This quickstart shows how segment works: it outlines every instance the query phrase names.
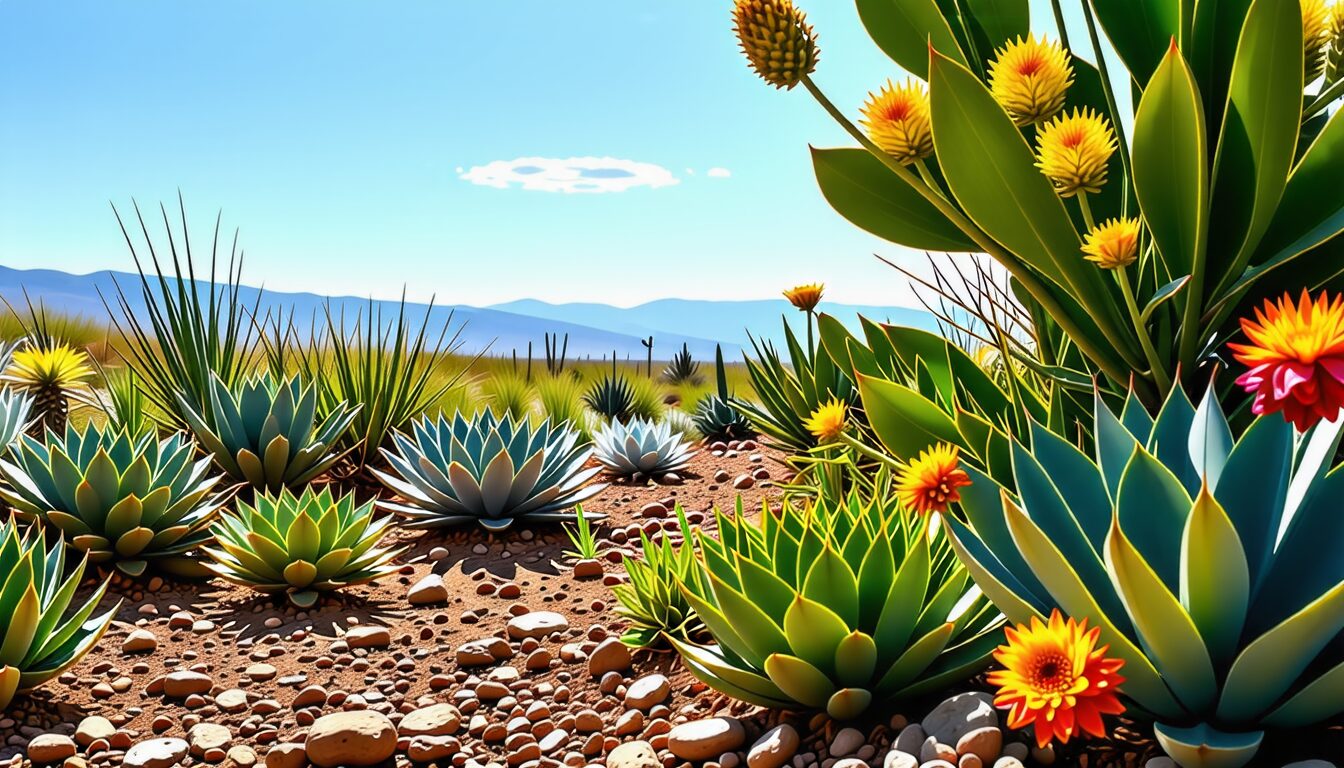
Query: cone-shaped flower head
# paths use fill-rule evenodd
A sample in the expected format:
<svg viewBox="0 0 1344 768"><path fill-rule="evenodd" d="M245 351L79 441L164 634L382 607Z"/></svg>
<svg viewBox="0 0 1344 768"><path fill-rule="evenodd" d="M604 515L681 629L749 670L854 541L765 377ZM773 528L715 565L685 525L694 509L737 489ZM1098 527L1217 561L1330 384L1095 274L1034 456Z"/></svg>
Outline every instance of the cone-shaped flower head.
<svg viewBox="0 0 1344 768"><path fill-rule="evenodd" d="M768 83L778 88L792 88L815 69L819 56L815 33L806 20L805 14L796 8L790 0L735 0L733 13L734 31L753 70Z"/></svg>
<svg viewBox="0 0 1344 768"><path fill-rule="evenodd" d="M1235 381L1254 396L1252 411L1257 414L1280 412L1302 432L1323 419L1334 420L1344 402L1344 296L1336 296L1332 302L1325 291L1314 302L1304 289L1297 303L1287 293L1277 303L1267 300L1262 308L1255 309L1255 319L1241 318L1241 327L1249 343L1229 345L1238 361L1250 368Z"/></svg>
<svg viewBox="0 0 1344 768"><path fill-rule="evenodd" d="M945 443L939 443L923 451L914 459L908 463L897 480L897 494L905 509L924 515L934 512L945 512L951 503L960 501L960 495L957 489L972 484L969 475L959 467L959 448Z"/></svg>
<svg viewBox="0 0 1344 768"><path fill-rule="evenodd" d="M1048 624L1033 616L1029 626L1005 627L1008 644L999 647L993 656L1005 669L992 671L987 681L999 689L994 701L996 706L1008 709L1008 725L1015 730L1034 725L1037 744L1043 748L1056 738L1063 744L1080 731L1099 737L1106 736L1102 715L1123 713L1124 709L1117 695L1124 680L1118 673L1125 661L1106 657L1109 646L1097 647L1100 627L1087 628L1087 621L1064 620L1057 608L1052 613Z"/></svg>
<svg viewBox="0 0 1344 768"><path fill-rule="evenodd" d="M929 98L923 84L911 77L898 87L889 80L881 90L871 94L862 109L861 123L874 143L901 163L906 164L931 155L934 149L931 127Z"/></svg>
<svg viewBox="0 0 1344 768"><path fill-rule="evenodd" d="M1051 181L1061 196L1070 197L1080 192L1097 193L1106 182L1108 163L1117 146L1114 133L1107 120L1091 109L1075 109L1072 114L1062 114L1041 127L1037 139L1037 165Z"/></svg>
<svg viewBox="0 0 1344 768"><path fill-rule="evenodd" d="M806 429L822 443L834 442L843 432L846 424L846 406L841 400L833 397L830 401L822 404L803 422Z"/></svg>
<svg viewBox="0 0 1344 768"><path fill-rule="evenodd" d="M1136 260L1140 225L1138 220L1133 218L1117 219L1113 218L1098 225L1087 233L1082 250L1087 260L1092 262L1102 269L1115 269L1127 266Z"/></svg>
<svg viewBox="0 0 1344 768"><path fill-rule="evenodd" d="M990 62L989 75L990 88L995 99L1019 126L1041 122L1051 117L1063 107L1066 93L1073 81L1074 76L1069 53L1058 43L1035 38L1030 34L1008 43L997 51L995 59Z"/></svg>
<svg viewBox="0 0 1344 768"><path fill-rule="evenodd" d="M800 285L784 291L783 295L793 306L801 311L808 312L813 311L821 301L825 284L816 283L812 284Z"/></svg>

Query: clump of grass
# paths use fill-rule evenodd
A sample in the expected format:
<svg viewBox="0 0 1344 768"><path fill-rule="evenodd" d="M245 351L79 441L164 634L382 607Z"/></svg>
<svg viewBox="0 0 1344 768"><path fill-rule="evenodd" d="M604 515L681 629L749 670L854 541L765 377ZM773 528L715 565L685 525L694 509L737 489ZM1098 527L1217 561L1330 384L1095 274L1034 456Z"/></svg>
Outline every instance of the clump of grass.
<svg viewBox="0 0 1344 768"><path fill-rule="evenodd" d="M587 414L582 399L583 383L566 374L537 380L536 390L543 414L555 424L567 422L587 437Z"/></svg>
<svg viewBox="0 0 1344 768"><path fill-rule="evenodd" d="M629 409L630 415L635 418L640 418L651 421L660 421L667 409L664 401L665 394L655 381L646 378L634 377L630 381L633 398Z"/></svg>
<svg viewBox="0 0 1344 768"><path fill-rule="evenodd" d="M581 560L593 560L598 558L598 546L588 518L583 512L582 505L578 505L576 509L577 519L573 526L565 526L564 530L574 549L564 551L565 556Z"/></svg>
<svg viewBox="0 0 1344 768"><path fill-rule="evenodd" d="M481 384L481 394L497 416L510 415L516 421L530 416L533 410L533 390L531 385L523 378L510 373L498 373L486 378Z"/></svg>

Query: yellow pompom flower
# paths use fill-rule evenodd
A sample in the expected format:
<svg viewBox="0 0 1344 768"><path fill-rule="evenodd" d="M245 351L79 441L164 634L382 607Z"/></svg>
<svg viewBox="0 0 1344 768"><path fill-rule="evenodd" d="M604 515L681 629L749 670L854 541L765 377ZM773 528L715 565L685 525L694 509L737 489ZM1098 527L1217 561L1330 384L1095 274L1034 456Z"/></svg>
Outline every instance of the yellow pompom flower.
<svg viewBox="0 0 1344 768"><path fill-rule="evenodd" d="M29 393L33 398L33 405L37 418L30 431L39 435L47 429L62 433L66 428L69 399L81 397L89 391L88 380L95 374L86 353L64 344L52 346L29 346L14 353L9 366L0 378L14 388Z"/></svg>
<svg viewBox="0 0 1344 768"><path fill-rule="evenodd" d="M818 305L823 295L824 283L815 283L796 286L783 292L784 297L798 310L811 313Z"/></svg>
<svg viewBox="0 0 1344 768"><path fill-rule="evenodd" d="M791 89L815 69L819 56L815 33L806 20L805 14L794 6L791 0L735 0L733 12L734 31L752 69L768 83L778 88Z"/></svg>
<svg viewBox="0 0 1344 768"><path fill-rule="evenodd" d="M880 91L871 94L863 107L861 123L874 143L902 164L907 164L931 155L934 151L928 96L922 84L911 77L902 85L896 86L889 80Z"/></svg>
<svg viewBox="0 0 1344 768"><path fill-rule="evenodd" d="M1058 43L1047 42L1043 36L1039 41L1029 34L1009 43L996 52L996 56L989 66L989 81L993 96L1019 126L1041 122L1051 117L1063 107L1065 96L1074 79L1069 53Z"/></svg>
<svg viewBox="0 0 1344 768"><path fill-rule="evenodd" d="M1106 182L1108 163L1117 146L1115 135L1107 120L1089 108L1074 110L1072 114L1062 114L1041 127L1037 139L1037 166L1051 180L1060 196L1069 197L1081 192L1097 193Z"/></svg>
<svg viewBox="0 0 1344 768"><path fill-rule="evenodd" d="M837 398L833 398L829 401L819 406L804 422L805 428L822 443L834 442L843 433L846 423L846 405Z"/></svg>
<svg viewBox="0 0 1344 768"><path fill-rule="evenodd" d="M1086 259L1103 269L1115 269L1127 266L1136 260L1140 227L1139 221L1133 218L1117 219L1113 218L1094 227L1087 234L1082 249Z"/></svg>

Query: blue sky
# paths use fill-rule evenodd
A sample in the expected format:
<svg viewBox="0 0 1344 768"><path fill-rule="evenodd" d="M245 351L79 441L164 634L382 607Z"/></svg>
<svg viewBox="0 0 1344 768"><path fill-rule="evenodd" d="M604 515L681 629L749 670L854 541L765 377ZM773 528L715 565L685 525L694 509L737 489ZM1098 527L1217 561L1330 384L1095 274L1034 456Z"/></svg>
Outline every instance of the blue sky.
<svg viewBox="0 0 1344 768"><path fill-rule="evenodd" d="M875 252L916 265L924 259L855 230L829 209L813 182L806 146L850 143L804 91L776 92L750 74L731 35L728 0L508 0L284 0L203 3L172 0L0 0L0 264L83 272L132 266L108 204L154 206L184 191L197 239L204 241L220 208L227 227L240 226L249 281L278 290L391 297L407 284L411 297L478 305L526 297L629 305L656 298L761 298L799 281L825 280L834 299L874 304L910 304L905 280L871 256ZM868 90L901 73L867 38L849 2L816 0L804 4L819 33L823 59L815 78L837 103L855 112ZM617 158L593 165L584 183L635 187L598 194L523 189L522 182L555 191L572 185L553 176L570 157Z"/></svg>

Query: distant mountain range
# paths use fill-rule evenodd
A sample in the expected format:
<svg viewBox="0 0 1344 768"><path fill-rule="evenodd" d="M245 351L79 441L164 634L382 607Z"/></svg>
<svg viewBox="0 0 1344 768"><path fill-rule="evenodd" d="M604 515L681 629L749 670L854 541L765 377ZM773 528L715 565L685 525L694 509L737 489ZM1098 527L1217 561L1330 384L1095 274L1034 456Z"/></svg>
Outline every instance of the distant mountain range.
<svg viewBox="0 0 1344 768"><path fill-rule="evenodd" d="M516 349L522 357L531 342L537 359L543 357L543 335L549 333L568 334L569 359L615 355L639 359L647 354L640 340L653 335L655 359L666 360L685 343L696 358L712 357L715 345L722 344L729 359L738 357L750 334L779 343L782 316L800 328L802 316L782 299L746 301L659 300L628 308L592 303L551 304L529 299L482 307L461 305L433 306L429 316L430 329L436 339L451 315L450 337L457 330L462 352L507 355ZM139 274L103 271L80 276L48 269L21 270L0 266L0 295L17 307L22 305L24 291L54 311L93 318L107 318L104 300L116 308L119 283L135 313L145 312ZM358 314L368 315L369 300L347 296L329 298L310 293L283 293L243 286L239 296L248 308L257 303L260 312L291 311L301 334L329 303L333 314L344 313L352 324ZM913 309L849 305L826 302L822 309L856 327L859 314L878 320L932 329L936 326L929 313ZM395 317L398 301L372 301L373 310L388 321ZM418 323L428 307L423 304L407 304Z"/></svg>

